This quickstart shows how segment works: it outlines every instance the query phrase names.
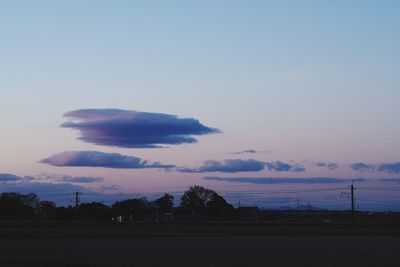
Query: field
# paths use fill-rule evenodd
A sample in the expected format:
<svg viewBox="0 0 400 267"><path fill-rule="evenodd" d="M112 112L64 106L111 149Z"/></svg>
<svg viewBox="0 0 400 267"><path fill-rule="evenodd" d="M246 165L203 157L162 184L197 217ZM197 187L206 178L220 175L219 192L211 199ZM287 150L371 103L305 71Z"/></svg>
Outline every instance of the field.
<svg viewBox="0 0 400 267"><path fill-rule="evenodd" d="M400 226L396 224L362 224L354 225L347 223L203 223L188 223L154 224L137 223L129 225L113 225L106 223L80 222L0 222L0 266L20 267L25 266L83 266L193 266L400 266L400 258L397 253L400 242Z"/></svg>

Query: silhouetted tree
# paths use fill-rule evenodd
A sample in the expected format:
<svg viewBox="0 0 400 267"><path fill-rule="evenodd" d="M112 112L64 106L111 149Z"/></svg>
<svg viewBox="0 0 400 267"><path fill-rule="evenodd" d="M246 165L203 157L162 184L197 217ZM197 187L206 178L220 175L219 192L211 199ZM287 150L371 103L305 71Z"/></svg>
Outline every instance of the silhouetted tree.
<svg viewBox="0 0 400 267"><path fill-rule="evenodd" d="M161 197L154 201L154 205L159 209L159 212L170 212L173 210L174 202L174 196L171 195L166 193Z"/></svg>
<svg viewBox="0 0 400 267"><path fill-rule="evenodd" d="M39 206L40 200L37 195L33 193L31 193L24 195L20 194L21 199L25 205L31 206L35 210L39 209Z"/></svg>
<svg viewBox="0 0 400 267"><path fill-rule="evenodd" d="M143 198L139 199L131 199L120 201L115 202L112 206L112 213L114 217L121 216L122 216L127 220L143 220L146 218L146 214L152 213L151 212L152 208L149 204L146 198Z"/></svg>
<svg viewBox="0 0 400 267"><path fill-rule="evenodd" d="M40 218L47 219L52 219L56 218L56 213L57 208L55 203L51 201L40 201L39 204L39 209L37 213Z"/></svg>
<svg viewBox="0 0 400 267"><path fill-rule="evenodd" d="M181 206L186 210L193 213L204 212L207 204L211 199L214 194L216 194L214 191L203 187L194 185L195 186L191 186L188 190L184 192L183 196L181 198Z"/></svg>
<svg viewBox="0 0 400 267"><path fill-rule="evenodd" d="M80 216L81 219L90 220L102 220L109 219L110 216L109 211L110 210L108 206L107 206L102 203L97 202L93 202L91 203L84 203L80 204L78 208L78 212Z"/></svg>
<svg viewBox="0 0 400 267"><path fill-rule="evenodd" d="M35 194L24 195L17 193L4 193L0 195L0 219L32 219L35 215L35 209L29 204L35 204L38 200Z"/></svg>
<svg viewBox="0 0 400 267"><path fill-rule="evenodd" d="M206 204L206 211L208 216L215 219L233 219L235 216L235 211L234 207L230 204L221 196L216 193L215 193L211 195L210 199Z"/></svg>

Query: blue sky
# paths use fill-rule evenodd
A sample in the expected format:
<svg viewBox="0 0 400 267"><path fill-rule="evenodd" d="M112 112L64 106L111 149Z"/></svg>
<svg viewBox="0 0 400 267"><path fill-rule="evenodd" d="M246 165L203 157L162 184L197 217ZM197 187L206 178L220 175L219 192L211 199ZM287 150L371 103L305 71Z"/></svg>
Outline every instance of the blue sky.
<svg viewBox="0 0 400 267"><path fill-rule="evenodd" d="M249 188L256 185L204 180L203 176L219 176L229 178L246 178L269 177L296 178L319 177L347 179L362 177L367 179L396 178L400 176L399 166L400 134L399 114L400 78L397 72L400 67L399 1L131 1L0 1L0 119L3 125L0 135L0 173L33 177L38 181L49 176L48 182L62 182L54 176L102 177L102 181L84 185L97 191L101 186L120 186L119 191L161 190L183 188L192 184L200 184L222 190ZM172 115L182 118L193 118L206 127L219 129L222 133L204 134L185 128L198 143L183 143L169 142L166 148L144 148L95 144L91 135L84 141L77 138L83 134L81 128L66 128L59 125L70 121L62 114L83 109L114 109ZM89 166L55 166L41 161L68 151L80 156L96 152L122 155L136 166L149 166L156 163L174 165L177 169L148 168L136 169L108 168L116 163L105 162L106 168L93 168ZM357 162L371 167L362 170L350 167ZM317 163L336 163L338 168L327 168ZM130 121L123 121L125 129L131 129ZM252 150L259 153L231 153ZM116 135L106 135L116 141ZM306 170L296 172L296 166ZM103 129L102 135L112 128ZM398 183L384 182L388 186ZM177 120L176 125L186 125ZM109 160L112 156L101 156ZM64 156L62 163L68 164ZM293 188L297 185L284 185Z"/></svg>

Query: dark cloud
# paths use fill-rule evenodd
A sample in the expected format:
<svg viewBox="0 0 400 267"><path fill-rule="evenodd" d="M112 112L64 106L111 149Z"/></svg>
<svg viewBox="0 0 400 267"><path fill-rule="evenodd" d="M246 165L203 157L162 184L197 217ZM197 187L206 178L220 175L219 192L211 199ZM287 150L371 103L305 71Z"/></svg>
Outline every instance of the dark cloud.
<svg viewBox="0 0 400 267"><path fill-rule="evenodd" d="M321 177L299 178L285 178L263 177L259 178L245 177L232 178L218 177L208 176L202 178L205 180L222 181L226 182L237 183L241 183L264 184L335 184L340 183L351 182L352 180L348 179L338 178L325 178ZM367 181L363 178L356 178L358 179L353 179L353 181L360 182Z"/></svg>
<svg viewBox="0 0 400 267"><path fill-rule="evenodd" d="M266 166L268 170L272 171L283 172L302 172L306 171L305 167L301 166L303 165L295 164L291 164L279 161L275 161L277 162L266 162L265 165Z"/></svg>
<svg viewBox="0 0 400 267"><path fill-rule="evenodd" d="M350 168L354 170L354 171L361 172L370 172L374 171L376 167L374 165L370 164L363 163L359 162L361 163L357 163L350 165Z"/></svg>
<svg viewBox="0 0 400 267"><path fill-rule="evenodd" d="M49 157L40 161L40 162L55 166L66 167L64 166L79 167L96 167L113 168L132 169L155 168L172 168L176 166L172 165L164 165L158 162L153 163L136 157L123 155L116 153L106 153L95 151L67 151Z"/></svg>
<svg viewBox="0 0 400 267"><path fill-rule="evenodd" d="M12 174L4 173L0 173L0 182L6 182L22 180L23 178Z"/></svg>
<svg viewBox="0 0 400 267"><path fill-rule="evenodd" d="M335 169L339 168L339 164L338 163L326 162L319 162L315 163L315 166L320 167L327 168L331 170L335 170Z"/></svg>
<svg viewBox="0 0 400 267"><path fill-rule="evenodd" d="M400 162L397 162L393 163L383 163L379 165L378 164L377 171L392 174L399 174L400 172Z"/></svg>
<svg viewBox="0 0 400 267"><path fill-rule="evenodd" d="M63 176L65 177L61 177L61 181L65 182L76 183L95 183L103 181L103 178L99 177L77 177Z"/></svg>
<svg viewBox="0 0 400 267"><path fill-rule="evenodd" d="M128 148L155 148L161 145L176 145L186 143L194 143L197 141L192 135L203 135L215 133L220 133L218 129L207 127L194 118L180 118L174 115L133 111L114 109L82 109L66 113L64 116L70 118L71 120L63 124L62 127L76 129L80 131L81 135L79 139L86 142L100 145L121 147Z"/></svg>
<svg viewBox="0 0 400 267"><path fill-rule="evenodd" d="M250 160L232 159L221 161L217 161L209 160L204 162L203 166L196 169L181 168L177 170L181 172L193 173L216 172L234 173L237 172L253 172L260 171L264 169L264 164L263 162L251 159Z"/></svg>

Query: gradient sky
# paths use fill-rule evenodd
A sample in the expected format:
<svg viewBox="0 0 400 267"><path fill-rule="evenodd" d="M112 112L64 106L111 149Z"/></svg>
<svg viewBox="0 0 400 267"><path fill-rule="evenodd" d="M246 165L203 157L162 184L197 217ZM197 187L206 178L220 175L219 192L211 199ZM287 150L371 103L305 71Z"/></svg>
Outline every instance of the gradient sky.
<svg viewBox="0 0 400 267"><path fill-rule="evenodd" d="M113 188L115 192L134 192L180 190L192 184L200 184L219 190L251 190L261 188L300 188L308 186L301 183L275 185L208 180L202 177L233 178L281 177L286 178L332 177L343 179L366 178L369 182L398 187L400 174L400 104L400 32L400 1L149 1L0 1L0 120L2 124L0 135L0 173L32 178L18 183L74 183L64 177L96 177L101 179L83 185L94 190ZM75 110L107 108L176 115L180 118L195 118L205 126L219 129L221 133L197 136L198 143L174 145L163 148L125 148L92 144L79 140L80 131L59 126L69 120L62 115ZM92 151L121 154L164 164L176 165L178 169L134 169L51 166L40 161L63 151ZM205 160L223 161L231 159L254 160L264 163L280 162L304 167L306 171L296 172L265 168L259 171L215 172L200 171ZM372 168L354 170L350 165L361 162ZM400 193L392 191L391 205L400 208L400 203L394 204ZM0 188L9 189L14 181L0 181ZM233 153L248 150L258 153ZM337 163L332 168L326 168L328 163ZM383 183L380 178L393 178ZM382 164L392 164L382 170Z"/></svg>

